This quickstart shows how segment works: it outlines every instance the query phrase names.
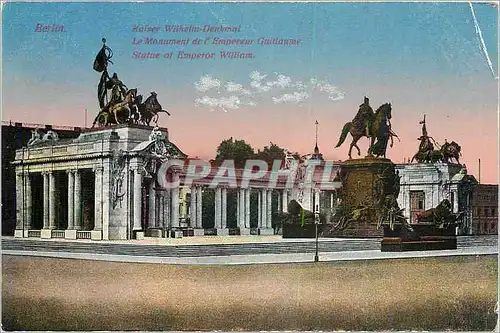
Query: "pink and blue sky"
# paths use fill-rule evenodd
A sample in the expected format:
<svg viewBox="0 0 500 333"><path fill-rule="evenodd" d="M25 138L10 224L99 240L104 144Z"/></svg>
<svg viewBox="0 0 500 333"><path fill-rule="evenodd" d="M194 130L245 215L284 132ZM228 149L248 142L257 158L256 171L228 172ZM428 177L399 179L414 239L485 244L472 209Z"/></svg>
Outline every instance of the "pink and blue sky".
<svg viewBox="0 0 500 333"><path fill-rule="evenodd" d="M416 153L421 128L418 123L426 113L428 133L438 142L455 140L462 146L463 160L470 172L478 177L478 158L482 162L481 183L498 183L498 65L497 31L498 9L491 4L474 3L473 7L484 44L480 41L469 3L143 3L7 3L3 5L2 120L20 122L77 126L85 126L85 108L89 127L98 111L96 92L100 74L92 69L93 61L102 44L100 39L105 37L114 54L108 71L116 73L129 88L135 87L145 96L155 90L161 104L173 115L160 117L159 126L169 127L170 139L189 155L207 159L213 158L218 144L228 137L247 140L256 150L272 142L290 150L306 154L313 151L315 136L315 120L319 122L319 148L327 159L347 159L348 143L334 150L343 125L354 117L366 94L374 108L391 101L393 108L392 126L402 140L388 150L388 157L397 163ZM218 45L132 45L133 38L151 37L170 39L217 37L247 39L272 38L301 39L300 46L271 45L222 46ZM131 59L134 51L164 53L182 51L189 52L241 51L254 53L253 59L182 60L178 59ZM131 31L134 25L162 26L166 25L241 26L241 33L139 33ZM64 25L64 32L34 32L38 23ZM366 152L368 142L364 138L360 147Z"/></svg>

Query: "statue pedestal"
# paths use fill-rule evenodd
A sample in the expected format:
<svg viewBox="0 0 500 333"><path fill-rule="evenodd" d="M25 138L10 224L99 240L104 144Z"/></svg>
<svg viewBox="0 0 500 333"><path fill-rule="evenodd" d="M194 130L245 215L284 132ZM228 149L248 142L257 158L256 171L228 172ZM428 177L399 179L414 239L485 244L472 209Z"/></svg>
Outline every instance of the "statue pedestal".
<svg viewBox="0 0 500 333"><path fill-rule="evenodd" d="M341 237L379 237L383 236L383 229L377 227L381 212L380 206L386 196L394 194L395 165L391 160L384 158L366 157L362 159L351 159L344 162L342 166L340 175L342 183L341 203L343 210L351 216L351 221L345 229L340 230L338 229L330 231L328 236Z"/></svg>
<svg viewBox="0 0 500 333"><path fill-rule="evenodd" d="M452 250L457 249L456 226L454 225L441 229L436 227L433 223L420 223L411 225L415 232L409 232L399 224L394 224L394 230L391 230L388 226L384 226L384 237L381 243L381 251L384 252L421 251L434 250Z"/></svg>

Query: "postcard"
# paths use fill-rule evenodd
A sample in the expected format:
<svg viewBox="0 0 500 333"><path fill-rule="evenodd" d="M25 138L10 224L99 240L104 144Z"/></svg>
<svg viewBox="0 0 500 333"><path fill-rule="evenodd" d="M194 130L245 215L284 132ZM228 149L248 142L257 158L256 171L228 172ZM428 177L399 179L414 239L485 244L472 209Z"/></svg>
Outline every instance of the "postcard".
<svg viewBox="0 0 500 333"><path fill-rule="evenodd" d="M489 330L498 329L498 2L2 2L2 328L8 330L276 331Z"/></svg>

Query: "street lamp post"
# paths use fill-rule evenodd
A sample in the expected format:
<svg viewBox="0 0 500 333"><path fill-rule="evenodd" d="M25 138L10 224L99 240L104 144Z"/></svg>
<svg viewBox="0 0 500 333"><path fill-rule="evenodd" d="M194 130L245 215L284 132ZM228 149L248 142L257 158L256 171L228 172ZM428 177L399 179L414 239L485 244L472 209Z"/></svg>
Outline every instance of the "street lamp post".
<svg viewBox="0 0 500 333"><path fill-rule="evenodd" d="M318 262L319 261L318 244L318 232L319 216L319 212L318 205L316 205L315 216L315 253L314 262Z"/></svg>

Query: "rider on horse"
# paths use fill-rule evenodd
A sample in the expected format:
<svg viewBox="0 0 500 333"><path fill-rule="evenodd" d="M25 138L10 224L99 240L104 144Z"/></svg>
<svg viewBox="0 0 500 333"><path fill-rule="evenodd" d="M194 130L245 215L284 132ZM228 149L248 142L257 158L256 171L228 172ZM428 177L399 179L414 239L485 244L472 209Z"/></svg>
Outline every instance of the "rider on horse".
<svg viewBox="0 0 500 333"><path fill-rule="evenodd" d="M364 121L365 125L365 130L364 128L367 137L371 136L370 135L370 130L371 124L373 120L374 115L374 111L373 110L369 104L369 98L365 96L364 99L364 103L360 105L358 113L359 113Z"/></svg>

